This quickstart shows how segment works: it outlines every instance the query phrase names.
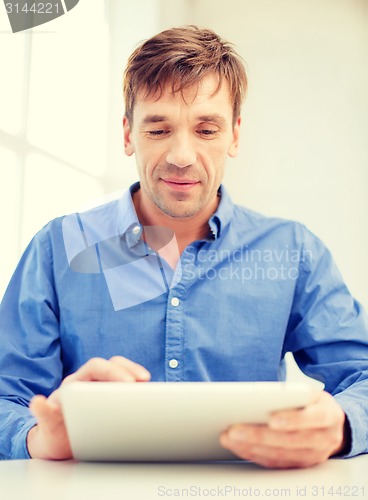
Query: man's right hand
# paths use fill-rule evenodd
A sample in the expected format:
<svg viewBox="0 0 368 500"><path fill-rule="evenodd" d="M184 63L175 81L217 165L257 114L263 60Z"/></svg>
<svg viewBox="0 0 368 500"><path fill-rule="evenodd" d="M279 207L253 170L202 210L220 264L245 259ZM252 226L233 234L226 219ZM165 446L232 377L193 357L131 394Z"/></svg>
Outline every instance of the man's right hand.
<svg viewBox="0 0 368 500"><path fill-rule="evenodd" d="M27 441L27 445L30 456L34 458L57 460L71 459L73 457L59 401L58 390L56 390L47 398L44 396L38 395L33 398L30 403L30 409L37 420L37 424L28 432ZM144 367L125 358L120 356L115 356L108 360L100 358L92 358L87 362L78 370L64 379L61 385L74 381L104 381L127 382L144 382L150 380L150 374Z"/></svg>

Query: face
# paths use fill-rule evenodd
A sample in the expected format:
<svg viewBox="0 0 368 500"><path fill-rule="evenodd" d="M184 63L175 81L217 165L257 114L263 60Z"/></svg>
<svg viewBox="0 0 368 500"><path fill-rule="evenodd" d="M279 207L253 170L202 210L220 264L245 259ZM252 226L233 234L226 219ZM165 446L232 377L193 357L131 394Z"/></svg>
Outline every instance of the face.
<svg viewBox="0 0 368 500"><path fill-rule="evenodd" d="M216 94L217 80L212 74L202 80L198 89L190 88L184 91L184 96L179 92L172 95L171 88L167 88L159 99L153 97L146 99L138 96L133 113L133 123L132 128L125 117L124 122L125 151L128 156L135 154L141 186L140 195L140 204L146 211L158 209L165 214L175 218L193 217L205 210L209 211L209 217L217 205L217 191L222 180L227 156L233 157L237 155L240 117L233 128L232 106L226 81Z"/></svg>

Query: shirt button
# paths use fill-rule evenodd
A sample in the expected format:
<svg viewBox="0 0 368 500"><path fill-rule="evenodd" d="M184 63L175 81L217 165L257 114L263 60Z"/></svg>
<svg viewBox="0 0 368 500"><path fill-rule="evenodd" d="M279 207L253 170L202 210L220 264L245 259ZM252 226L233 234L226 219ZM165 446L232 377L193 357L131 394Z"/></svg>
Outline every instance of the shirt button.
<svg viewBox="0 0 368 500"><path fill-rule="evenodd" d="M175 307L176 307L180 304L180 300L176 297L173 297L171 300L171 305Z"/></svg>
<svg viewBox="0 0 368 500"><path fill-rule="evenodd" d="M169 366L172 368L177 368L179 364L179 362L175 359L171 359L169 362Z"/></svg>
<svg viewBox="0 0 368 500"><path fill-rule="evenodd" d="M138 226L136 226L132 229L132 233L135 235L138 235L140 232L140 226L136 225Z"/></svg>

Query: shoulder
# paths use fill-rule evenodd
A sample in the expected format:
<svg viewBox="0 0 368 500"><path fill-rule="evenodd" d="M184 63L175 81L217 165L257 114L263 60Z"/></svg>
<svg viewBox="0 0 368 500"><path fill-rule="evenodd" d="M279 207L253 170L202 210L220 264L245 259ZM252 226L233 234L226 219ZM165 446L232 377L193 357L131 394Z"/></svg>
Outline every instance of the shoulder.
<svg viewBox="0 0 368 500"><path fill-rule="evenodd" d="M234 204L232 223L235 229L239 231L243 229L245 231L255 233L260 235L265 234L271 236L290 237L295 243L299 242L301 244L310 240L318 240L318 237L314 234L302 223L295 220L272 216L268 216L259 212L250 209L241 205Z"/></svg>
<svg viewBox="0 0 368 500"><path fill-rule="evenodd" d="M318 262L324 261L326 262L332 260L332 255L322 240L301 222L295 220L277 217L268 216L239 205L234 205L233 215L231 223L231 228L237 240L255 248L268 249L269 251L282 250L286 252L293 252L298 255L303 267L308 268L318 265Z"/></svg>
<svg viewBox="0 0 368 500"><path fill-rule="evenodd" d="M43 250L51 254L65 249L66 246L76 238L84 240L86 235L89 241L93 237L103 238L106 231L116 233L116 227L119 211L119 200L114 200L109 202L83 211L66 214L51 220L38 231L29 243L29 248ZM111 225L115 226L111 230Z"/></svg>

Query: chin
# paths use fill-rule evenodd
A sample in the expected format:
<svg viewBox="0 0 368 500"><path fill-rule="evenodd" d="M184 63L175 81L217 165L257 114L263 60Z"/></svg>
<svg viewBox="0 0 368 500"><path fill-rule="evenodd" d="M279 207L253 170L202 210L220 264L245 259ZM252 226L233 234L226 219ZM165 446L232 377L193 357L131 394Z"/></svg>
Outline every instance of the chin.
<svg viewBox="0 0 368 500"><path fill-rule="evenodd" d="M195 216L201 210L200 208L186 207L179 207L181 208L175 207L171 208L166 206L165 207L159 206L160 210L163 212L167 215L173 218L189 218Z"/></svg>

